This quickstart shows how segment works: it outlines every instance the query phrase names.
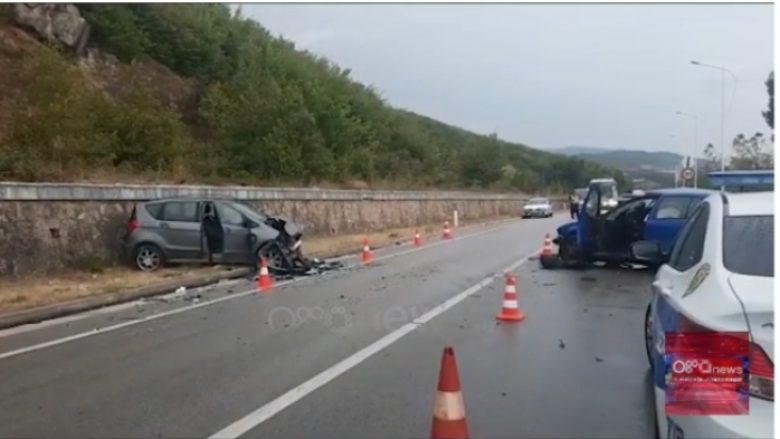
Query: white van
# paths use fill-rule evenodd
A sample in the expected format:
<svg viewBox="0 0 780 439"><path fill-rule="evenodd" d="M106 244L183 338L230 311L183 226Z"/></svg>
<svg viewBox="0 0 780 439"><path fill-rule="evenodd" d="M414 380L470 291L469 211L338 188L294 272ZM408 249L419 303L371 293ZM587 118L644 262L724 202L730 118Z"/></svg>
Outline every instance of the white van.
<svg viewBox="0 0 780 439"><path fill-rule="evenodd" d="M589 185L598 185L601 193L601 207L602 211L610 210L618 205L618 190L616 181L611 178L605 178L601 179L591 179Z"/></svg>

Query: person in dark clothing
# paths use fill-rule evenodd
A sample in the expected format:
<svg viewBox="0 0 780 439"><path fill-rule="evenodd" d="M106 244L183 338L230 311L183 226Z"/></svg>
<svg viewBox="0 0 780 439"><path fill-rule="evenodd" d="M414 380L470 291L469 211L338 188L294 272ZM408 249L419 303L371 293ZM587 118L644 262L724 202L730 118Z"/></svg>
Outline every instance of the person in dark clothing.
<svg viewBox="0 0 780 439"><path fill-rule="evenodd" d="M578 215L578 212L579 204L577 200L573 195L569 195L569 206L571 219L575 219Z"/></svg>
<svg viewBox="0 0 780 439"><path fill-rule="evenodd" d="M214 210L214 206L210 204L206 204L204 211L204 216L202 222L203 233L205 234L208 254L210 264L213 263L213 254L221 254L223 250L223 232L221 224Z"/></svg>

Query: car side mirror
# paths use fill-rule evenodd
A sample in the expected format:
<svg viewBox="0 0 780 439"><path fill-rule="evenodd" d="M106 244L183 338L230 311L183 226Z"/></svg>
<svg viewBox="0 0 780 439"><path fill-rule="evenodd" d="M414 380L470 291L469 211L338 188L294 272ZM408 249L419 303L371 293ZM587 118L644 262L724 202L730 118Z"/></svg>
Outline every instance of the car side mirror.
<svg viewBox="0 0 780 439"><path fill-rule="evenodd" d="M662 263L662 256L659 241L641 240L631 244L630 249L631 255L636 261L645 262L656 265Z"/></svg>
<svg viewBox="0 0 780 439"><path fill-rule="evenodd" d="M247 218L244 218L244 227L250 229L257 227L258 225L257 223Z"/></svg>

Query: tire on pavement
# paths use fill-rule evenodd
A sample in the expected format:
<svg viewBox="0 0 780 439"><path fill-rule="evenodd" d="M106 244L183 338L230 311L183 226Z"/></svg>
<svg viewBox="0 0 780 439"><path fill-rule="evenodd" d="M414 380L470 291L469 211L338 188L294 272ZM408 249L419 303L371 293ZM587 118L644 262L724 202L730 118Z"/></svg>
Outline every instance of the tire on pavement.
<svg viewBox="0 0 780 439"><path fill-rule="evenodd" d="M165 265L165 256L162 250L157 245L149 243L142 243L135 247L133 254L133 264L139 271L152 272L157 270Z"/></svg>
<svg viewBox="0 0 780 439"><path fill-rule="evenodd" d="M651 308L652 302L647 305L645 315L644 328L645 332L644 337L646 350L646 354L649 365L651 372L654 368L654 365L651 351L654 347L652 337L653 339L653 332L651 314Z"/></svg>
<svg viewBox="0 0 780 439"><path fill-rule="evenodd" d="M539 258L541 266L545 269L553 269L558 268L562 265L558 255L540 255Z"/></svg>
<svg viewBox="0 0 780 439"><path fill-rule="evenodd" d="M572 242L572 237L559 236L558 240L559 252L559 257L561 261L561 265L568 268L581 269L587 268L588 264L584 261L580 251L576 248L576 244Z"/></svg>

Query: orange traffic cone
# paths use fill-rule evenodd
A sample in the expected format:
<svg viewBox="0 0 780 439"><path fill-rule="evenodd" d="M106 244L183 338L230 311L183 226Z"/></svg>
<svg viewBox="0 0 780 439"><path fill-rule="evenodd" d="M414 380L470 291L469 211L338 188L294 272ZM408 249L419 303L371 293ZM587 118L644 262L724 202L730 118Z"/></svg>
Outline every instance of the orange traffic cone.
<svg viewBox="0 0 780 439"><path fill-rule="evenodd" d="M444 439L468 438L469 434L466 420L464 404L453 347L444 347L441 363L440 372L430 437L434 439Z"/></svg>
<svg viewBox="0 0 780 439"><path fill-rule="evenodd" d="M553 256L552 242L551 241L549 233L548 232L545 236L543 247L541 254L541 256Z"/></svg>
<svg viewBox="0 0 780 439"><path fill-rule="evenodd" d="M448 221L445 221L443 228L442 240L443 239L452 239L452 233Z"/></svg>
<svg viewBox="0 0 780 439"><path fill-rule="evenodd" d="M272 279L269 273L267 261L265 257L261 257L260 262L261 266L260 271L258 278L257 285L258 291L263 292L267 292L271 290L273 286L272 283Z"/></svg>
<svg viewBox="0 0 780 439"><path fill-rule="evenodd" d="M422 240L418 229L415 230L414 239L414 246L419 247L422 245Z"/></svg>
<svg viewBox="0 0 780 439"><path fill-rule="evenodd" d="M520 321L524 319L524 314L519 308L517 299L516 284L516 280L513 274L507 272L506 279L506 284L503 301L502 308L496 319L504 321Z"/></svg>
<svg viewBox="0 0 780 439"><path fill-rule="evenodd" d="M364 240L364 244L362 254L362 261L364 264L368 264L372 262L373 260L373 255L371 251L368 243L368 239L367 238Z"/></svg>

